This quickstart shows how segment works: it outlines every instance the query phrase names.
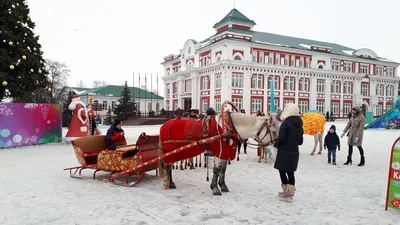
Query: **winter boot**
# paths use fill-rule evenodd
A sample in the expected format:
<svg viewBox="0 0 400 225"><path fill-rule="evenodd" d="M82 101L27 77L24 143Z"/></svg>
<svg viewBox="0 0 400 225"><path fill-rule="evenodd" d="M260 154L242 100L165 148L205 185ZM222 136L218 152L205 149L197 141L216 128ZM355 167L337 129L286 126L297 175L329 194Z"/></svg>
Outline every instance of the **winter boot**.
<svg viewBox="0 0 400 225"><path fill-rule="evenodd" d="M347 159L346 163L343 164L346 165L350 165L348 164L352 165L352 161L351 157L348 156Z"/></svg>
<svg viewBox="0 0 400 225"><path fill-rule="evenodd" d="M283 191L278 193L278 194L280 197L284 197L285 195L286 190L287 192L287 186L289 185L285 184L281 184L282 190Z"/></svg>
<svg viewBox="0 0 400 225"><path fill-rule="evenodd" d="M329 158L328 160L328 164L331 164L331 160Z"/></svg>
<svg viewBox="0 0 400 225"><path fill-rule="evenodd" d="M285 197L288 198L292 198L294 195L296 190L294 185L289 185L288 184L287 189L285 193Z"/></svg>
<svg viewBox="0 0 400 225"><path fill-rule="evenodd" d="M360 166L364 166L365 164L365 157L361 157L361 160L359 164L357 165Z"/></svg>
<svg viewBox="0 0 400 225"><path fill-rule="evenodd" d="M336 165L336 160L333 160L333 161L332 165Z"/></svg>

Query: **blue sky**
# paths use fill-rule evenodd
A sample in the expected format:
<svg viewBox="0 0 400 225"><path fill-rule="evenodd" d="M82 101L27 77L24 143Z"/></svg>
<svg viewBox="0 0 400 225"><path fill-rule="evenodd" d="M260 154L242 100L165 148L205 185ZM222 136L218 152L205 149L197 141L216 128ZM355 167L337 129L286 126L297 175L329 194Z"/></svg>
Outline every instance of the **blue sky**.
<svg viewBox="0 0 400 225"><path fill-rule="evenodd" d="M68 64L71 70L70 85L75 86L79 80L83 80L90 87L93 80L105 80L109 83L122 85L126 79L132 85L132 73L150 73L163 75L163 68L160 64L165 56L172 53L177 54L187 39L191 38L200 41L214 34L212 26L226 15L233 7L233 0L222 0L216 1L174 0L168 1L162 0L144 1L122 0L27 0L31 10L31 17L37 26L35 31L39 36L46 58L63 61ZM400 1L392 0L337 0L333 1L313 0L283 0L277 1L267 0L236 0L236 8L248 17L256 22L255 30L337 43L354 48L370 48L380 56L400 62L400 49L398 33L398 11L400 7Z"/></svg>

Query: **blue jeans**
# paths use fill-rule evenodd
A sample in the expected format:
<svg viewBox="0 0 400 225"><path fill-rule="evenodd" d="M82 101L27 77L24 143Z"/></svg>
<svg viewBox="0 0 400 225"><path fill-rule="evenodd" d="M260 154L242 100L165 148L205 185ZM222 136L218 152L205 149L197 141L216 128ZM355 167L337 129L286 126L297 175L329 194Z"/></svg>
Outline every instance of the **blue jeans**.
<svg viewBox="0 0 400 225"><path fill-rule="evenodd" d="M336 159L336 148L334 149L328 149L328 161L331 161L331 156L332 154L332 158L335 163Z"/></svg>

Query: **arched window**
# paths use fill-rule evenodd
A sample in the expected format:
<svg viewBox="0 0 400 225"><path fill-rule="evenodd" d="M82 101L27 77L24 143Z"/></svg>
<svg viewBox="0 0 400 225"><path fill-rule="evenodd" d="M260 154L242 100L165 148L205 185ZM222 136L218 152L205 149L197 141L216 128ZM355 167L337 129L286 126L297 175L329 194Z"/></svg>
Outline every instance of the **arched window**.
<svg viewBox="0 0 400 225"><path fill-rule="evenodd" d="M323 69L324 68L322 64L318 66L319 69Z"/></svg>
<svg viewBox="0 0 400 225"><path fill-rule="evenodd" d="M216 59L217 62L221 61L221 56L219 54Z"/></svg>
<svg viewBox="0 0 400 225"><path fill-rule="evenodd" d="M241 61L242 60L240 56L238 55L237 54L234 58L234 60Z"/></svg>
<svg viewBox="0 0 400 225"><path fill-rule="evenodd" d="M186 66L187 70L188 70L193 68L193 64L192 61L189 61Z"/></svg>

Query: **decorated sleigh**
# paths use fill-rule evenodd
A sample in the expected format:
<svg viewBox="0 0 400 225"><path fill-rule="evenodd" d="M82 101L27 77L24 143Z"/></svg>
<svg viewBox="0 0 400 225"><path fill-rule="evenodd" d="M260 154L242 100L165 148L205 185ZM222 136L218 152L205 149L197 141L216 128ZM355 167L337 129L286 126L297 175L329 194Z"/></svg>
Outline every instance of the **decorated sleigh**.
<svg viewBox="0 0 400 225"><path fill-rule="evenodd" d="M87 179L96 179L96 173L101 171L110 173L108 179L102 180L125 186L135 186L142 180L145 175L145 172L155 170L158 175L158 161L152 160L158 157L159 147L158 149L159 135L148 135L142 133L135 144L130 145L120 146L115 150L107 150L104 135L94 136L87 136L76 139L71 142L77 159L81 166L63 169L70 171L70 176L74 178ZM82 175L82 170L89 169L95 170L92 177L89 177ZM129 181L131 176L136 175L137 179L132 182ZM124 182L116 179L123 176L125 178ZM140 169L134 170L138 165L143 165ZM113 176L113 175L123 172L121 175Z"/></svg>

